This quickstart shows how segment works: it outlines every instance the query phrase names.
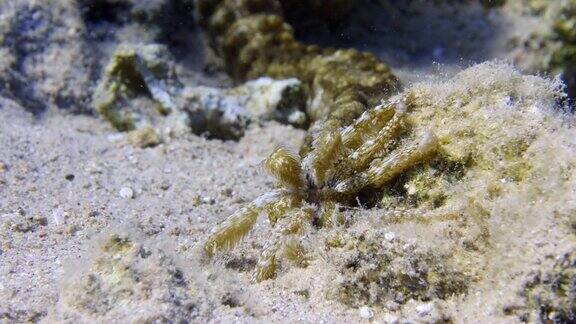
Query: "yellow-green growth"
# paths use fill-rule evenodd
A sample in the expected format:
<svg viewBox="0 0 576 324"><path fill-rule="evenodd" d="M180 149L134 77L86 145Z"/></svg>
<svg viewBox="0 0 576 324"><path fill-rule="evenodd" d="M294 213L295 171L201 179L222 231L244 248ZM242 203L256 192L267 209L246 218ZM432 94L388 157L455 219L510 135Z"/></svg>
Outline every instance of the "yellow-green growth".
<svg viewBox="0 0 576 324"><path fill-rule="evenodd" d="M304 187L304 179L303 172L300 166L300 161L298 157L290 151L281 147L275 150L264 162L263 164L266 170L277 179L279 183L282 187L294 189L299 189Z"/></svg>
<svg viewBox="0 0 576 324"><path fill-rule="evenodd" d="M306 251L304 247L298 241L294 240L288 240L284 246L283 254L286 259L301 267L304 267L308 265L308 260L306 256Z"/></svg>
<svg viewBox="0 0 576 324"><path fill-rule="evenodd" d="M258 261L256 266L256 270L254 279L256 282L260 282L264 280L275 278L278 265L276 259L276 255L278 251L280 243L276 240L274 240L273 243L266 247L265 248Z"/></svg>
<svg viewBox="0 0 576 324"><path fill-rule="evenodd" d="M204 248L209 255L213 255L215 252L223 250L228 250L234 247L242 238L246 236L253 227L257 219L261 209L251 204L244 207L232 215L215 229L215 231L205 243Z"/></svg>
<svg viewBox="0 0 576 324"><path fill-rule="evenodd" d="M270 222L273 227L278 220L286 215L290 211L297 207L301 204L301 198L295 194L285 193L275 200L264 207L266 211Z"/></svg>
<svg viewBox="0 0 576 324"><path fill-rule="evenodd" d="M116 52L114 57L106 68L104 79L100 84L96 94L95 104L97 111L110 121L115 128L122 131L127 131L135 128L134 121L130 113L122 110L115 106L120 97L126 94L133 97L139 91L145 91L145 86L144 81L135 68L136 52L132 49L120 50Z"/></svg>
<svg viewBox="0 0 576 324"><path fill-rule="evenodd" d="M206 29L211 46L216 53L223 58L227 72L236 80L242 81L262 76L268 76L281 79L293 77L297 78L305 84L310 95L310 104L308 115L312 121L324 120L327 116L339 127L346 126L364 111L399 89L399 83L388 67L372 54L360 52L353 49L338 50L300 43L295 39L293 29L283 20L280 0L247 0L243 1L227 0L198 0L198 6L200 22ZM304 145L299 155L304 156L311 150ZM312 140L308 139L306 143L310 146Z"/></svg>
<svg viewBox="0 0 576 324"><path fill-rule="evenodd" d="M130 104L130 100L141 95L148 97L155 102L155 109L164 114L174 112L177 108L172 96L181 86L175 75L173 66L171 65L169 52L166 47L156 44L132 46L121 44L116 50L105 70L96 90L94 96L93 104L98 112L112 123L114 127L121 131L129 131L145 124L142 120L147 113L139 107L134 107Z"/></svg>

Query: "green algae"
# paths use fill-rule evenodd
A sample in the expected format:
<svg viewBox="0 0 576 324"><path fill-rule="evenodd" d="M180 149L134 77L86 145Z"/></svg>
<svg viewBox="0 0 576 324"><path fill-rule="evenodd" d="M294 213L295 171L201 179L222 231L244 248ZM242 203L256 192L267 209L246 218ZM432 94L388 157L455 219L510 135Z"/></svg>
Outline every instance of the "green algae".
<svg viewBox="0 0 576 324"><path fill-rule="evenodd" d="M175 75L173 66L171 65L167 48L161 45L151 44L153 45L133 46L121 45L117 49L105 70L104 75L94 95L94 105L97 111L105 117L117 129L123 131L133 130L147 123L143 114L137 109L130 109L130 101L134 98L141 96L152 98L157 104L156 108L160 113L165 114L175 112L178 108L173 100L173 93L182 86Z"/></svg>

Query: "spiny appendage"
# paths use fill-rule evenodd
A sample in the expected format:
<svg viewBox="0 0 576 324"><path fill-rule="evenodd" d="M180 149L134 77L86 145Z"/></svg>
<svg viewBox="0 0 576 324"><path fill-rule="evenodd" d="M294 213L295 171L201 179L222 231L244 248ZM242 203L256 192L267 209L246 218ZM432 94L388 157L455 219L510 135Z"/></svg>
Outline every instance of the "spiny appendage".
<svg viewBox="0 0 576 324"><path fill-rule="evenodd" d="M306 173L310 175L316 187L322 187L329 176L329 171L332 170L341 155L343 148L341 135L338 129L333 125L328 122L321 131L314 135L312 147L312 151L305 157L303 162Z"/></svg>
<svg viewBox="0 0 576 324"><path fill-rule="evenodd" d="M403 113L397 111L391 119L384 125L377 128L378 130L376 134L371 138L367 140L351 154L350 161L351 167L355 169L363 169L369 164L376 155L386 154L392 147L395 143L395 140L398 138L403 127Z"/></svg>
<svg viewBox="0 0 576 324"><path fill-rule="evenodd" d="M218 251L231 249L245 236L246 236L253 227L261 210L262 209L250 204L233 214L216 228L205 243L204 246L205 251L211 256Z"/></svg>
<svg viewBox="0 0 576 324"><path fill-rule="evenodd" d="M409 169L429 159L436 153L438 146L438 139L431 131L424 134L420 140L402 145L384 158L374 158L367 170L356 174L349 178L338 183L335 187L336 191L345 194L351 194L356 193L361 189L369 186L379 188L399 175Z"/></svg>
<svg viewBox="0 0 576 324"><path fill-rule="evenodd" d="M255 271L253 281L260 282L264 280L270 279L275 277L278 265L277 258L278 251L282 248L280 247L282 238L278 237L275 237L272 242L267 243L257 263Z"/></svg>
<svg viewBox="0 0 576 324"><path fill-rule="evenodd" d="M304 265L306 260L305 255L305 251L301 245L295 240L288 237L302 234L309 223L311 223L314 216L312 209L305 207L293 210L280 219L275 227L273 236L268 241L257 263L254 278L255 282L259 282L268 279L274 278L279 264L279 260L283 257L299 265Z"/></svg>
<svg viewBox="0 0 576 324"><path fill-rule="evenodd" d="M299 190L305 187L305 180L299 157L286 148L278 147L263 163L264 168L279 181L279 185L287 189Z"/></svg>
<svg viewBox="0 0 576 324"><path fill-rule="evenodd" d="M380 105L373 109L364 112L354 123L343 129L342 134L343 144L349 149L356 149L362 145L368 136L373 136L378 130L383 128L396 114L395 106L391 105Z"/></svg>
<svg viewBox="0 0 576 324"><path fill-rule="evenodd" d="M234 213L218 226L214 229L212 233L204 244L205 251L211 256L218 251L229 250L238 244L242 238L246 236L254 226L259 215L265 210L273 210L276 204L284 204L288 194L281 190L277 190L263 195ZM282 209L276 206L277 211Z"/></svg>

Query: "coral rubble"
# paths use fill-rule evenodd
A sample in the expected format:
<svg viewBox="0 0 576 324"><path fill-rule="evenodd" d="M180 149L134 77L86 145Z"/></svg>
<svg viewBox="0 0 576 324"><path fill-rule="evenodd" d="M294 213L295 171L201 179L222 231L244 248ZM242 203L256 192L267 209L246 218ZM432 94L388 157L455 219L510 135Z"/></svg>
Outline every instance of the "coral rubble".
<svg viewBox="0 0 576 324"><path fill-rule="evenodd" d="M274 120L304 128L308 122L305 112L306 100L304 90L300 81L295 79L277 80L263 77L230 89L224 89L204 86L194 87L185 87L179 80L175 72L171 56L165 46L154 44L147 45L120 45L109 63L95 93L93 103L97 111L105 117L117 130L126 131L152 126L157 115L167 115L173 123L169 126L188 129L197 134L204 134L223 139L239 139L251 123L263 120ZM148 102L137 99L152 100Z"/></svg>

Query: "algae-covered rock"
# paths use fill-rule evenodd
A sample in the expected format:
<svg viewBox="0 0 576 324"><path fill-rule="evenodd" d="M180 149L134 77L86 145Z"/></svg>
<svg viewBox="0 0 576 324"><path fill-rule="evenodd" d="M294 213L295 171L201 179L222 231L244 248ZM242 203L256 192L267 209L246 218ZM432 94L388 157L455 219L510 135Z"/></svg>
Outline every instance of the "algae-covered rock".
<svg viewBox="0 0 576 324"><path fill-rule="evenodd" d="M129 140L132 144L141 148L146 148L155 146L160 144L161 140L159 135L153 127L147 126L140 129L132 130L134 131L129 132L128 137Z"/></svg>
<svg viewBox="0 0 576 324"><path fill-rule="evenodd" d="M187 276L170 255L160 249L147 247L138 242L132 237L124 235L109 235L97 248L94 257L82 271L73 273L64 285L62 302L57 315L72 321L84 322L118 320L136 320L145 322L190 321L207 310L198 297L203 293L192 279Z"/></svg>
<svg viewBox="0 0 576 324"><path fill-rule="evenodd" d="M85 41L86 31L79 11L74 1L68 0L60 1L49 0L45 1L0 1L0 94L16 101L31 112L40 113L53 106L76 112L88 112L91 89L94 85L91 77L97 70L96 60L90 43Z"/></svg>
<svg viewBox="0 0 576 324"><path fill-rule="evenodd" d="M552 269L532 274L530 279L525 284L524 290L520 293L525 299L530 310L528 313L529 318L523 318L527 320L556 323L570 323L576 321L576 251L573 250L558 257Z"/></svg>
<svg viewBox="0 0 576 324"><path fill-rule="evenodd" d="M173 98L175 93L182 87L175 74L167 48L161 45L151 44L152 45L135 46L123 45L119 46L107 67L94 96L94 105L97 111L110 121L118 130L132 130L149 122L145 118L146 111L133 106L130 102L134 97L143 96L151 98L157 105L157 110L162 114L175 113L178 108Z"/></svg>
<svg viewBox="0 0 576 324"><path fill-rule="evenodd" d="M329 293L330 296L347 305L357 307L364 305L383 305L389 302L404 304L410 299L419 300L443 299L465 293L471 280L454 265L449 256L440 254L407 242L397 239L391 239L382 231L362 233L353 232L340 235L340 240L346 244L331 251L332 256L336 255L337 267L341 276L336 280L335 285Z"/></svg>
<svg viewBox="0 0 576 324"><path fill-rule="evenodd" d="M477 183L476 190L488 199L494 199L519 185L538 186L537 179L542 176L540 168L544 158L534 146L545 138L550 138L549 130L552 120L546 115L555 113L549 109L563 96L560 84L547 84L545 80L530 76L525 76L502 64L484 63L461 72L452 80L441 84L421 83L414 85L402 95L407 105L409 128L433 131L439 137L440 147L438 155L429 163L406 174L391 190L403 196L404 203L433 209L448 205L463 197L462 191L455 189L467 183Z"/></svg>

